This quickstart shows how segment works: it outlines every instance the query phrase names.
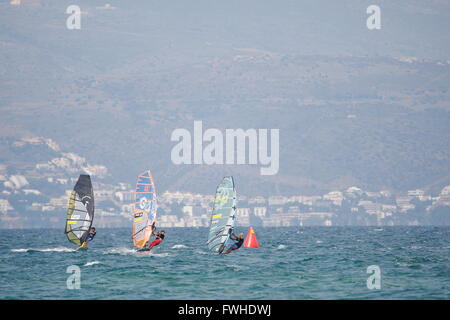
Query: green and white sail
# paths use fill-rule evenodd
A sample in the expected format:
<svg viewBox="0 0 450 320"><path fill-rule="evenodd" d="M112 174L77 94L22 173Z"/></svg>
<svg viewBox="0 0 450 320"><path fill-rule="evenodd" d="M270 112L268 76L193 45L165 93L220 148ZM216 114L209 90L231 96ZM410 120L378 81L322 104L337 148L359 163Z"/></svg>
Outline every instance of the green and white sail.
<svg viewBox="0 0 450 320"><path fill-rule="evenodd" d="M224 177L222 181L218 186L216 192L213 210L211 216L210 227L207 244L210 251L220 254L228 244L230 237L231 229L234 228L236 209L236 192L233 177L229 176L230 177Z"/></svg>
<svg viewBox="0 0 450 320"><path fill-rule="evenodd" d="M65 232L69 241L79 246L84 243L88 236L94 217L94 197L92 183L89 175L80 175L78 180L69 198L69 205L67 213Z"/></svg>

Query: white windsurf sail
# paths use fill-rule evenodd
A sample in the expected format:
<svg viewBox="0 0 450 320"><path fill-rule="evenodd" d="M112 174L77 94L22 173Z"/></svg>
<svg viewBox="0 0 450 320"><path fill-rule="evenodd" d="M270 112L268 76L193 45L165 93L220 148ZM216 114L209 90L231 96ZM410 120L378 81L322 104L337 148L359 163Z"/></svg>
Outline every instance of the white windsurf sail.
<svg viewBox="0 0 450 320"><path fill-rule="evenodd" d="M230 177L224 177L222 181L218 186L216 192L213 211L212 211L210 223L210 227L207 244L210 251L220 254L228 244L232 227L234 229L236 209L236 191L233 177L229 176Z"/></svg>

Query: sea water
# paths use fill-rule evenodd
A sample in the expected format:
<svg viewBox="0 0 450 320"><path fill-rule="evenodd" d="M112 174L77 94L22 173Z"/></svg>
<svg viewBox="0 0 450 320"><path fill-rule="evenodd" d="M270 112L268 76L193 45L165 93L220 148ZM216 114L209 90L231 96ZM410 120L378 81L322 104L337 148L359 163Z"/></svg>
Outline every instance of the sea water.
<svg viewBox="0 0 450 320"><path fill-rule="evenodd" d="M208 252L206 243L207 228L166 228L166 240L150 254L139 252L132 246L130 229L106 229L98 228L96 237L87 251L78 251L66 238L62 229L0 230L0 299L450 299L450 227L291 227L286 228L255 228L260 248L242 248L228 255L219 255ZM379 266L379 289L369 287L367 279L373 275L368 266ZM79 289L71 289L68 279L73 275L71 265L79 268ZM246 228L237 228L236 232L247 232Z"/></svg>

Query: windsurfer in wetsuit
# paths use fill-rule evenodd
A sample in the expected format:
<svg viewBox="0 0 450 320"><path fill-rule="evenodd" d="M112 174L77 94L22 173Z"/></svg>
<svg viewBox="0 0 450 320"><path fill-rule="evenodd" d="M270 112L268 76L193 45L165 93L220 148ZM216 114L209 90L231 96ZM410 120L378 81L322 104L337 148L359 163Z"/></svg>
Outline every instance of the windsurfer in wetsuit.
<svg viewBox="0 0 450 320"><path fill-rule="evenodd" d="M89 232L88 236L84 243L79 247L82 248L86 246L87 246L88 242L93 240L96 234L96 230L95 227L91 227L89 231Z"/></svg>
<svg viewBox="0 0 450 320"><path fill-rule="evenodd" d="M239 237L234 234L234 232L230 235L230 239L236 241L236 242L229 247L223 254L228 254L235 250L239 249L242 245L244 241L244 235L242 232L239 236Z"/></svg>
<svg viewBox="0 0 450 320"><path fill-rule="evenodd" d="M96 235L96 229L95 227L91 227L89 233L89 237L88 235L87 241L92 241Z"/></svg>
<svg viewBox="0 0 450 320"><path fill-rule="evenodd" d="M164 240L165 236L165 232L164 230L158 231L160 232L155 233L156 228L153 222L153 229L152 234L156 236L156 239L149 244L148 249L152 250L151 249L155 246L158 245Z"/></svg>

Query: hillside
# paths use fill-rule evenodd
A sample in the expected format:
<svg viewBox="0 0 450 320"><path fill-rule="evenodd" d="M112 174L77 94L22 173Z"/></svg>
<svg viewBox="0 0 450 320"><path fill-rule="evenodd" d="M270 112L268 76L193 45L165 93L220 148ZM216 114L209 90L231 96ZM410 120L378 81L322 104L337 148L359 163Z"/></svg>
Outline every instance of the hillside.
<svg viewBox="0 0 450 320"><path fill-rule="evenodd" d="M111 2L112 10L80 0L84 15L81 30L69 31L65 27L67 1L37 1L29 5L25 3L20 6L12 6L7 2L0 3L0 80L0 137L6 139L40 136L53 139L61 148L80 155L92 163L100 163L108 167L107 181L132 183L134 176L145 168L152 168L161 190L181 190L210 193L223 175L233 174L243 194L312 194L356 185L369 190L390 189L398 191L419 188L437 190L450 183L450 98L450 66L448 32L438 32L449 28L448 5L435 0L431 6L415 1L403 6L386 3L385 27L377 34L364 29L366 4L363 0L352 10L351 2L345 0L340 7L328 1L324 11L319 5L288 1L281 7L271 1L261 4L251 1L212 5L201 1L188 5L181 2L166 4ZM256 166L241 165L229 166L173 165L170 158L171 147L170 134L179 127L192 131L194 120L202 120L205 127L223 130L230 128L280 128L280 170L276 176L261 176ZM18 160L13 149L3 144L0 161L15 171L40 162L38 149ZM413 18L415 23L408 29L405 23Z"/></svg>

